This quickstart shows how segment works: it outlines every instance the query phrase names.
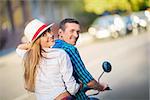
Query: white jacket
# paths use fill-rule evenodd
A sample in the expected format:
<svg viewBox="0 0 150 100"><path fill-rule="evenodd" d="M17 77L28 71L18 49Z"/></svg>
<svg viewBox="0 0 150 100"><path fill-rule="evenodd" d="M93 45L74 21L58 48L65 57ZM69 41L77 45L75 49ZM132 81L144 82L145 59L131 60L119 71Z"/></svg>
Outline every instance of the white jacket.
<svg viewBox="0 0 150 100"><path fill-rule="evenodd" d="M47 53L46 52L47 57L42 57L42 58L39 63L39 67L37 70L37 75L35 85L35 93L38 100L51 100L55 98L60 94L66 91L66 88L68 92L73 95L78 91L80 86L76 82L73 76L72 77L73 69L73 68L69 57L64 50L59 49L55 49L47 48L45 49L44 49ZM16 51L19 56L23 57L27 51L26 50L16 49ZM43 56L45 56L45 52L44 54L42 53Z"/></svg>

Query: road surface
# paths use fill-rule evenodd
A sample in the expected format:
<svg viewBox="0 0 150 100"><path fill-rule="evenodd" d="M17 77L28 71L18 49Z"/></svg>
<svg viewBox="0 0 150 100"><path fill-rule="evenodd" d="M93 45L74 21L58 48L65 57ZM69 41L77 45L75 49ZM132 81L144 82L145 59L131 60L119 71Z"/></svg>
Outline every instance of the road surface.
<svg viewBox="0 0 150 100"><path fill-rule="evenodd" d="M105 75L101 78L101 82L106 82L111 86L112 90L113 91L104 92L96 96L99 98L99 97L103 100L149 100L149 85L150 57L150 34L146 33L145 33L135 36L128 36L126 37L113 40L105 41L99 41L88 42L86 45L79 47L79 51L83 60L84 61L87 68L96 80L100 74L101 74L102 70L101 66L102 62L106 60L111 62L112 66L112 72L104 74ZM23 72L23 68L21 60L16 54L17 53L13 52L9 54L1 57L0 60L0 82L1 80L0 89L0 100L34 100L35 98L33 94L31 94L27 93L24 89Z"/></svg>

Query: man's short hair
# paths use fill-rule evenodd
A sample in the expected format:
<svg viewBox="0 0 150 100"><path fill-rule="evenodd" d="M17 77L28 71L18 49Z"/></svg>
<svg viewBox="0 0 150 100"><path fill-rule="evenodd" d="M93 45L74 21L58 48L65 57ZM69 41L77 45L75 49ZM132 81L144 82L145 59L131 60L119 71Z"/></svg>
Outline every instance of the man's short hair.
<svg viewBox="0 0 150 100"><path fill-rule="evenodd" d="M80 24L76 19L71 18L67 18L65 19L64 19L60 22L59 26L60 30L61 28L64 32L65 28L65 24L68 23L73 23L81 25Z"/></svg>

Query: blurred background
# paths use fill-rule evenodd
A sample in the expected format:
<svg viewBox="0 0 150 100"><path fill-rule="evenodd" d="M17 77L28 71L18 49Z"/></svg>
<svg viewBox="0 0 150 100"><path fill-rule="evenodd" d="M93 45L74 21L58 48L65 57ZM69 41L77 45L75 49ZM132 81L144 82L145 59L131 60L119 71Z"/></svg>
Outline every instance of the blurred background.
<svg viewBox="0 0 150 100"><path fill-rule="evenodd" d="M53 23L51 22L59 23L62 19L70 17L78 20L81 24L81 28L82 32L78 41L77 46L88 71L92 74L96 80L103 70L102 70L101 66L102 62L106 60L112 63L112 72L105 74L100 81L108 83L113 90L101 93L95 97L99 98L102 100L149 100L149 82L150 60L150 0L1 0L0 3L0 83L0 100L35 100L34 95L27 92L24 89L23 72L23 68L21 60L15 53L16 46L22 41L23 31L26 24L29 21L34 18L37 18L47 23Z"/></svg>

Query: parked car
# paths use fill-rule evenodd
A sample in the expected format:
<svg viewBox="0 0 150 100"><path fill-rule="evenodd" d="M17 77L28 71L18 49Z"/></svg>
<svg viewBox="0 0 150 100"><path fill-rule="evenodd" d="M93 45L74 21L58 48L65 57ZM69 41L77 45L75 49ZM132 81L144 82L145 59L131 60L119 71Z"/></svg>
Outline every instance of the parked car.
<svg viewBox="0 0 150 100"><path fill-rule="evenodd" d="M148 23L148 19L145 15L145 12L143 11L139 12L136 12L132 13L131 17L133 21L133 27L138 29L138 31L146 30Z"/></svg>
<svg viewBox="0 0 150 100"><path fill-rule="evenodd" d="M133 30L133 22L130 15L123 15L125 16L121 16L125 24L126 32L126 34L128 34L132 32Z"/></svg>
<svg viewBox="0 0 150 100"><path fill-rule="evenodd" d="M118 15L106 15L108 16L103 16L96 19L88 30L88 32L92 35L97 38L111 38L109 37L117 38L119 36L125 35L126 33L125 24L122 18Z"/></svg>
<svg viewBox="0 0 150 100"><path fill-rule="evenodd" d="M145 10L145 12L144 12L147 19L147 31L150 31L150 10Z"/></svg>

